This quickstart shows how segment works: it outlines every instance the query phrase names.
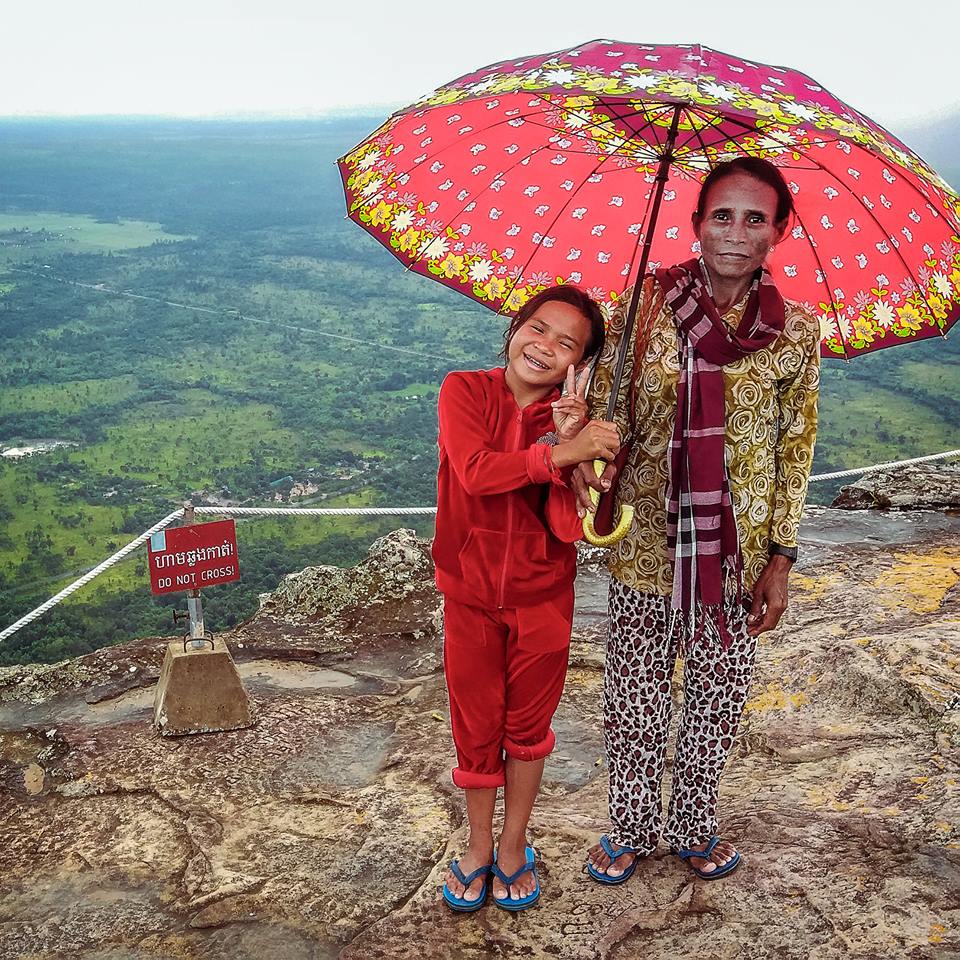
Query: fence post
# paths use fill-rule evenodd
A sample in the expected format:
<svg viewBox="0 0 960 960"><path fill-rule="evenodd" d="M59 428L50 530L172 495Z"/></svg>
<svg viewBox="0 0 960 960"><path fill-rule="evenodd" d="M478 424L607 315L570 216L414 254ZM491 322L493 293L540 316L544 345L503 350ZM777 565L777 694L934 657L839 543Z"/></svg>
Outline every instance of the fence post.
<svg viewBox="0 0 960 960"><path fill-rule="evenodd" d="M187 603L189 619L190 645L191 649L199 649L204 647L205 632L201 592L198 587L187 592ZM194 506L191 501L185 501L183 505L184 512L183 517L183 526L192 526L196 522Z"/></svg>

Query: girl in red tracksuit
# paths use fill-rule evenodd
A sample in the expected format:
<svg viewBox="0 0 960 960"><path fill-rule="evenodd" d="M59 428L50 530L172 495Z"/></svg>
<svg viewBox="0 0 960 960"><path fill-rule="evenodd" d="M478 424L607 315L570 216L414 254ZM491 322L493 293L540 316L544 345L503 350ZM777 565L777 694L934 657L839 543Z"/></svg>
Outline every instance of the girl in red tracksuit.
<svg viewBox="0 0 960 960"><path fill-rule="evenodd" d="M470 836L467 852L452 863L442 894L455 911L472 911L484 905L491 871L496 904L509 910L525 909L540 897L533 852L526 844L527 824L539 786L545 759L556 742L550 725L564 685L573 612L576 542L582 533L575 498L567 483L571 467L585 460L614 458L620 443L615 424L586 420L585 385L576 389L574 368L602 349L603 323L598 305L574 286L560 286L547 289L525 303L506 333L503 369L449 373L440 390L438 504L433 554L438 589L444 594L444 661L457 759L453 782L465 790ZM493 815L497 789L504 787L504 821L494 858ZM568 392L562 399L558 387L567 377Z"/></svg>

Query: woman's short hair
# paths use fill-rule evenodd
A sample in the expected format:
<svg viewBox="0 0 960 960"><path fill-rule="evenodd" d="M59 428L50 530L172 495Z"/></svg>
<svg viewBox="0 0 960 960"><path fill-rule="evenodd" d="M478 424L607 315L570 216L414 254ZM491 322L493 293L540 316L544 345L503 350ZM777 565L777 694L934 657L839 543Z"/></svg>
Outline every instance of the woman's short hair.
<svg viewBox="0 0 960 960"><path fill-rule="evenodd" d="M753 156L743 156L717 164L703 181L699 194L694 219L698 221L703 217L706 211L706 200L710 188L725 177L740 173L748 175L768 185L776 192L777 202L775 222L779 224L786 220L794 210L792 194L779 169L768 161Z"/></svg>
<svg viewBox="0 0 960 960"><path fill-rule="evenodd" d="M509 343L515 333L543 304L553 301L564 302L576 308L588 322L590 327L590 335L584 349L583 359L588 359L599 353L603 347L605 336L605 324L602 310L599 304L580 288L572 284L562 284L546 288L526 301L513 318L505 332L501 356L506 358Z"/></svg>

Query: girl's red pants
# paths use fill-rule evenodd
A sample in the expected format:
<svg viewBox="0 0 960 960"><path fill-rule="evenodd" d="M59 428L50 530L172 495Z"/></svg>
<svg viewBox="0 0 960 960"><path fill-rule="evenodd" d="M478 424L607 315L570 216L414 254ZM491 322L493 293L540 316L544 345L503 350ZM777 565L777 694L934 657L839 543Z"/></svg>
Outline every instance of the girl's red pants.
<svg viewBox="0 0 960 960"><path fill-rule="evenodd" d="M525 761L541 760L552 752L556 740L550 725L562 694L567 668L574 596L572 586L550 601L533 606L499 610L475 607L444 597L444 665L451 711L451 723L458 765L452 772L453 782L460 788L495 788L503 785L505 756Z"/></svg>

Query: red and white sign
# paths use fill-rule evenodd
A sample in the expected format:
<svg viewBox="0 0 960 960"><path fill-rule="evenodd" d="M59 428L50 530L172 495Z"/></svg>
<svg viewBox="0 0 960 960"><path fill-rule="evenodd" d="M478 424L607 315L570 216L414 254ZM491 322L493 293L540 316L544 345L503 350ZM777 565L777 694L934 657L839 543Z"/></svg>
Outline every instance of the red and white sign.
<svg viewBox="0 0 960 960"><path fill-rule="evenodd" d="M152 593L159 594L197 589L240 579L235 523L232 519L164 530L152 535L149 542L149 564Z"/></svg>

